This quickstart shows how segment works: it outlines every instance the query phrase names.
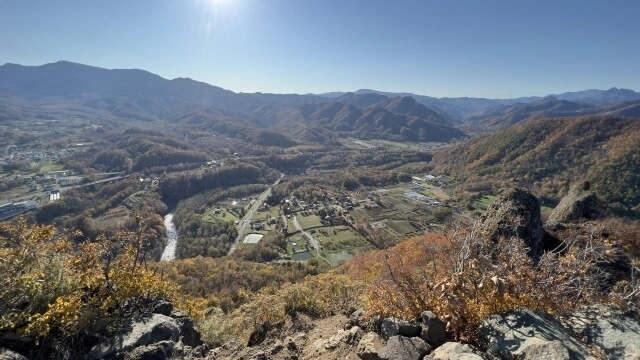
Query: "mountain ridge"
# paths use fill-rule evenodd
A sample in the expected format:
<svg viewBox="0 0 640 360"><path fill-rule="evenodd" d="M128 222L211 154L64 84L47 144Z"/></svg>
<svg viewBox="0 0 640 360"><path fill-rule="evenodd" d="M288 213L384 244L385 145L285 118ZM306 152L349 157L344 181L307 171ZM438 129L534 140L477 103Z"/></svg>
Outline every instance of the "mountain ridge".
<svg viewBox="0 0 640 360"><path fill-rule="evenodd" d="M186 97L213 106L222 107L242 105L249 103L276 104L320 103L332 98L351 96L351 100L342 98L343 102L353 103L364 108L373 104L371 98L377 95L377 99L409 96L442 115L448 113L449 120L460 121L470 114L498 106L512 105L519 102L527 103L538 101L549 96L553 96L560 100L578 101L598 105L631 100L640 100L640 93L627 89L611 88L607 90L590 89L545 96L522 97L507 99L498 99L463 97L435 97L404 92L387 92L369 89L361 89L351 92L335 92L320 94L278 94L257 92L253 93L234 92L203 82L184 77L168 79L144 70L136 69L108 69L61 60L57 62L36 66L30 66L8 63L0 66L0 97L18 96L23 98L36 99L49 96L78 96L78 89L83 90L80 94L100 94L106 98L119 95L136 93L141 90L152 91L155 95L184 101ZM71 71L73 76L50 76L53 69L61 71ZM94 80L106 81L106 85L101 87ZM85 79L91 71L94 77ZM366 97L357 97L365 94L374 94ZM144 79L144 87L139 84ZM32 72L28 77L25 72ZM110 79L103 78L108 74Z"/></svg>

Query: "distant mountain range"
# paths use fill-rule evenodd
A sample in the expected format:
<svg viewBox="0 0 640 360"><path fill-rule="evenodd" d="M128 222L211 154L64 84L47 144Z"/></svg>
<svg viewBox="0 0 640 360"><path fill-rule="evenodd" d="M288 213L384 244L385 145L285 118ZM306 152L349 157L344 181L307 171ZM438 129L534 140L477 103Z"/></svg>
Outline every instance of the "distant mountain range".
<svg viewBox="0 0 640 360"><path fill-rule="evenodd" d="M534 97L510 99L454 98L438 98L406 93L393 93L364 89L347 93L338 92L316 95L245 93L237 93L204 83L185 78L169 80L143 70L111 70L63 61L40 66L27 66L8 64L0 66L0 121L22 118L52 116L50 104L55 104L55 109L73 109L77 111L88 111L126 121L167 121L215 131L248 140L257 139L266 145L290 146L298 141L323 141L339 136L350 136L419 141L445 141L466 136L463 130L490 131L535 118L609 113L624 116L640 116L640 93L625 89L593 90L565 93L544 98Z"/></svg>
<svg viewBox="0 0 640 360"><path fill-rule="evenodd" d="M369 94L389 97L408 96L412 97L422 104L433 108L434 110L446 112L451 115L462 119L476 112L500 106L506 106L521 103L526 104L540 101L550 97L560 100L566 100L596 105L627 101L640 100L640 93L627 89L619 89L615 87L607 90L599 90L595 89L557 94L553 94L542 97L525 97L506 99L494 99L462 97L458 98L438 98L409 93L400 93L386 92L368 89L362 89L349 93L336 92L320 94L318 95L329 98L340 98L346 95L348 96Z"/></svg>

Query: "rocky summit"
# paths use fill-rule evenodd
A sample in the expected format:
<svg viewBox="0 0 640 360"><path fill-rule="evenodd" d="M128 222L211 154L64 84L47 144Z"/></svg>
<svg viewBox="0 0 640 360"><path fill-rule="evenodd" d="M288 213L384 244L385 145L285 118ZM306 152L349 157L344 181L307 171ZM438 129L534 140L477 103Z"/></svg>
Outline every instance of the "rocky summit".
<svg viewBox="0 0 640 360"><path fill-rule="evenodd" d="M547 224L553 224L574 222L586 219L594 219L600 216L603 212L602 208L603 206L599 201L597 196L590 188L590 182L584 182L572 187L568 193L560 202L549 217Z"/></svg>
<svg viewBox="0 0 640 360"><path fill-rule="evenodd" d="M492 203L476 224L475 229L488 239L497 242L502 238L516 237L523 240L526 245L529 249L532 257L537 258L542 250L542 244L544 233L541 216L540 207L540 202L537 197L527 190L516 188L503 192L496 201Z"/></svg>

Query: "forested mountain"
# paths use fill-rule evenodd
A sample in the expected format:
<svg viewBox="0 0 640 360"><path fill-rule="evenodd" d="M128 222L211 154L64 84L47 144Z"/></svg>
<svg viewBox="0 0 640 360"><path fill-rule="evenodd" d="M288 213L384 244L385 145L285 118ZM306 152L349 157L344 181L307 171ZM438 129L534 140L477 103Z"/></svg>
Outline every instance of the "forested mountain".
<svg viewBox="0 0 640 360"><path fill-rule="evenodd" d="M567 191L569 184L581 180L590 180L594 188L610 206L613 213L640 218L640 156L637 150L640 146L640 120L613 116L584 116L582 117L533 120L493 134L474 138L445 150L434 156L435 171L451 174L465 182L468 187L487 188L497 188L516 185L534 189L550 200L557 199Z"/></svg>
<svg viewBox="0 0 640 360"><path fill-rule="evenodd" d="M376 138L417 141L448 141L452 139L466 137L465 133L455 127L436 113L417 103L412 99L407 101L418 105L416 112L411 114L391 111L412 111L412 109L397 109L398 104L385 102L367 107L362 109L355 106L335 101L319 104L310 104L281 109L271 115L272 126L278 131L295 138L300 138L304 133L313 136L329 136L329 134L353 136L367 138Z"/></svg>
<svg viewBox="0 0 640 360"><path fill-rule="evenodd" d="M600 105L595 105L585 102L576 102L567 100L563 100L553 97L549 97L542 100L531 103L519 103L512 105L489 109L469 116L465 120L466 125L472 129L480 131L490 131L505 128L530 119L553 118L588 115L612 115L632 117L637 117L640 113L640 101L636 101L618 102L610 104Z"/></svg>
<svg viewBox="0 0 640 360"><path fill-rule="evenodd" d="M25 66L14 64L0 65L0 98L13 102L17 99L27 99L31 102L38 103L54 98L61 103L77 105L105 112L119 118L151 121L166 118L180 112L191 110L195 107L214 108L230 117L246 120L263 111L265 106L282 107L324 103L331 99L360 108L364 108L378 104L390 111L419 117L432 121L422 108L418 113L403 112L388 108L387 102L397 98L407 101L408 97L448 121L458 122L470 116L470 120L477 120L485 114L509 117L513 106L519 108L531 103L544 102L549 100L541 97L524 97L512 99L454 98L438 98L408 93L395 93L364 89L346 93L337 92L319 95L308 94L304 95L290 94L237 93L187 78L166 79L146 71L134 69L124 70L119 69L111 70L63 61L39 66ZM552 95L559 101L566 100L583 104L601 105L626 101L640 100L640 94L632 90L612 88L608 90L589 90ZM532 116L513 115L511 120L495 120L499 123L509 123L518 118L527 118ZM259 117L254 123L265 123ZM498 109L499 114L494 113L491 109Z"/></svg>

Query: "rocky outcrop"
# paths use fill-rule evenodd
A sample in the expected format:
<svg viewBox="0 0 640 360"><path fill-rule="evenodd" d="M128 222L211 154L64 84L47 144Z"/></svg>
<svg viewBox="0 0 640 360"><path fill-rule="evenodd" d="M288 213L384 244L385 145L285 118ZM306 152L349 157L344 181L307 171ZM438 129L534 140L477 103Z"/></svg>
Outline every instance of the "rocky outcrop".
<svg viewBox="0 0 640 360"><path fill-rule="evenodd" d="M480 331L492 354L501 358L509 360L516 359L572 359L577 360L594 359L585 345L573 337L570 331L559 321L547 314L533 311L529 309L523 308L500 315L493 315L483 322Z"/></svg>
<svg viewBox="0 0 640 360"><path fill-rule="evenodd" d="M482 360L483 358L479 355L477 355L469 345L455 342L447 342L434 350L433 353L424 358L427 360Z"/></svg>
<svg viewBox="0 0 640 360"><path fill-rule="evenodd" d="M479 232L486 238L496 242L501 238L507 238L516 237L522 239L530 250L530 254L533 258L537 258L542 250L544 231L541 218L540 205L538 198L526 190L516 188L503 192L498 199L492 203L476 224L475 230Z"/></svg>
<svg viewBox="0 0 640 360"><path fill-rule="evenodd" d="M394 336L416 337L420 335L422 328L420 323L413 321L409 321L391 317L382 319L380 327L380 334L384 339L388 339Z"/></svg>
<svg viewBox="0 0 640 360"><path fill-rule="evenodd" d="M87 358L92 359L128 359L133 360L156 359L166 359L178 357L188 357L197 358L205 355L208 349L201 341L199 333L188 316L182 312L174 310L170 303L161 303L154 310L163 313L144 314L132 318L127 321L119 334L92 347Z"/></svg>
<svg viewBox="0 0 640 360"><path fill-rule="evenodd" d="M565 324L571 327L574 331L583 335L583 339L586 343L595 347L605 355L608 359L633 359L640 360L640 323L639 319L624 314L620 311L604 305L595 305L569 315L564 320Z"/></svg>
<svg viewBox="0 0 640 360"><path fill-rule="evenodd" d="M382 347L382 338L378 334L373 332L369 332L364 335L359 342L356 350L356 354L360 359L365 360L378 360L381 358L378 354Z"/></svg>
<svg viewBox="0 0 640 360"><path fill-rule="evenodd" d="M159 314L150 314L152 315L138 316L128 321L125 325L122 333L100 344L94 346L89 353L89 359L99 359L123 357L125 353L129 352L138 347L145 346L167 340L174 342L178 340L180 330L178 325L175 320L170 317Z"/></svg>
<svg viewBox="0 0 640 360"><path fill-rule="evenodd" d="M569 223L585 219L594 219L599 217L602 212L602 207L597 197L594 192L590 190L590 182L584 182L571 188L567 195L559 203L549 217L548 224Z"/></svg>
<svg viewBox="0 0 640 360"><path fill-rule="evenodd" d="M422 325L422 329L419 336L428 343L433 346L437 346L442 344L446 341L447 335L446 328L446 324L441 320L433 313L429 311L426 311L421 314Z"/></svg>
<svg viewBox="0 0 640 360"><path fill-rule="evenodd" d="M386 345L382 349L379 354L380 358L384 360L420 360L431 350L431 346L427 344L427 342L419 338L415 337L394 336L389 338Z"/></svg>
<svg viewBox="0 0 640 360"><path fill-rule="evenodd" d="M0 348L0 360L27 360L27 358L20 354L5 348Z"/></svg>

